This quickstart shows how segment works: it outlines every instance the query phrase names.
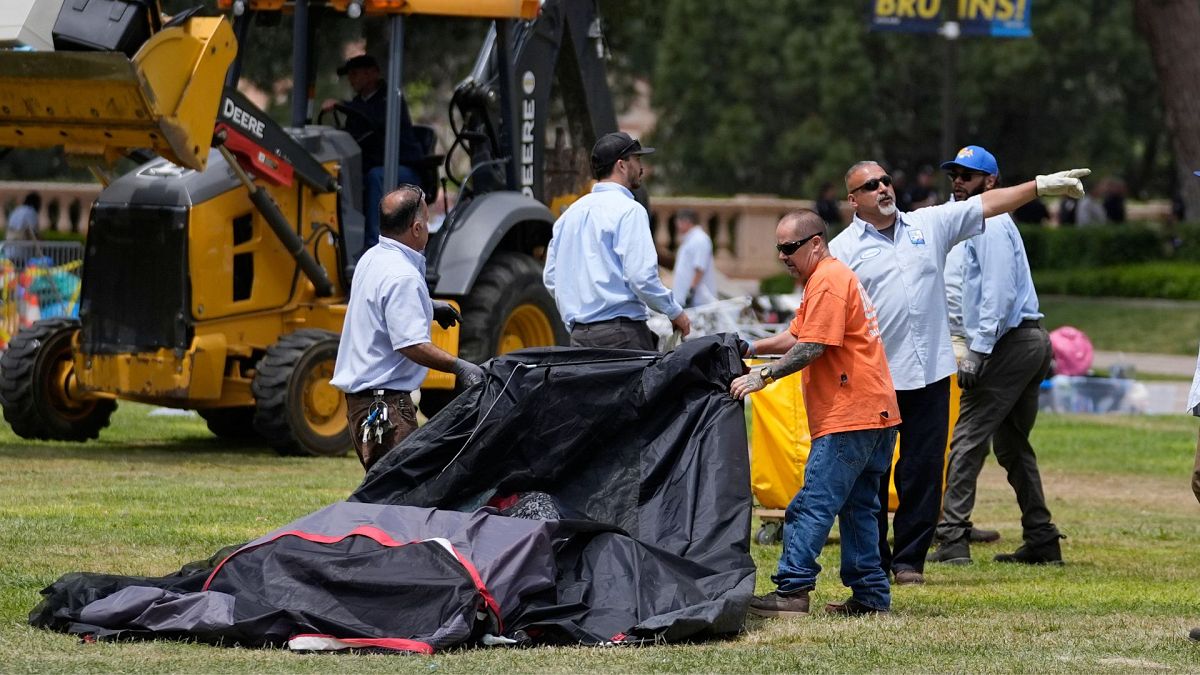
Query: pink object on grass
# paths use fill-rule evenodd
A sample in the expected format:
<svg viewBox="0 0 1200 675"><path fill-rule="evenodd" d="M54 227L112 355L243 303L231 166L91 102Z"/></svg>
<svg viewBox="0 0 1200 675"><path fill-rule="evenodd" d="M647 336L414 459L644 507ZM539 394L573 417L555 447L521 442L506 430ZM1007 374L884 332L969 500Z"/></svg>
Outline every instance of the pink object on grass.
<svg viewBox="0 0 1200 675"><path fill-rule="evenodd" d="M1049 336L1055 361L1055 373L1069 376L1086 375L1092 364L1094 355L1094 348L1086 334L1076 328L1069 326L1063 326L1050 332Z"/></svg>

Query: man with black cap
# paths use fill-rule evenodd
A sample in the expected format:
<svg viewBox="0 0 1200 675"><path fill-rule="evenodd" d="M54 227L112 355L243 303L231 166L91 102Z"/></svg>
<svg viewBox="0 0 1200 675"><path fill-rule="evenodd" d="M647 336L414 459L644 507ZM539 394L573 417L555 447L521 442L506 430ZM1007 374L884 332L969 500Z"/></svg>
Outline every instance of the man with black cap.
<svg viewBox="0 0 1200 675"><path fill-rule="evenodd" d="M944 272L946 257L953 244L982 232L985 218L1009 211L1039 196L1083 194L1081 178L1091 172L1085 169L1056 172L1016 186L994 189L965 200L900 213L891 177L877 161L862 161L851 166L845 177L849 202L856 212L851 224L830 243L830 252L854 270L874 303L901 414L899 460L893 472L900 504L893 520L894 549L887 542L888 522L886 508L879 513L881 559L899 584L923 584L924 563L939 519L945 447L949 423L949 376L957 370L949 337ZM886 503L888 484L887 476L880 484L882 503Z"/></svg>
<svg viewBox="0 0 1200 675"><path fill-rule="evenodd" d="M346 111L344 128L360 146L364 179L364 200L363 209L366 220L364 249L376 245L379 234L379 202L382 196L383 168L385 153L385 131L387 104L386 82L382 78L378 63L372 55L362 54L350 58L337 70L338 76L346 76L355 96L346 102L328 98L322 105L323 112L339 108ZM398 183L420 185L420 176L407 164L422 159L425 153L413 132L413 125L403 95L400 99L401 113L400 144Z"/></svg>
<svg viewBox="0 0 1200 675"><path fill-rule="evenodd" d="M970 564L971 521L978 476L991 444L1015 491L1021 512L1024 544L1015 553L996 555L995 561L1032 564L1061 564L1060 534L1052 522L1043 493L1036 457L1028 437L1037 417L1039 389L1049 367L1051 355L1050 340L1040 321L1042 315L1021 236L1008 212L986 218L984 232L957 245L948 260L959 260L957 269L946 269L947 278L956 272L961 275L960 317L950 316L950 324L960 323L966 349L958 362L957 382L963 391L959 416L952 436L941 522L938 526L939 548L928 556L928 561L955 564ZM981 146L966 146L942 166L951 178L956 203L998 188L999 167L993 155Z"/></svg>
<svg viewBox="0 0 1200 675"><path fill-rule="evenodd" d="M593 172L598 181L590 192L571 205L554 225L543 277L547 289L554 296L562 318L571 334L571 346L631 349L654 351L657 347L656 337L646 324L649 308L668 316L673 326L685 336L690 332L690 319L659 278L658 260L645 208L635 200L633 192L641 186L643 173L642 156L654 152L624 132L604 134L593 146L591 161Z"/></svg>

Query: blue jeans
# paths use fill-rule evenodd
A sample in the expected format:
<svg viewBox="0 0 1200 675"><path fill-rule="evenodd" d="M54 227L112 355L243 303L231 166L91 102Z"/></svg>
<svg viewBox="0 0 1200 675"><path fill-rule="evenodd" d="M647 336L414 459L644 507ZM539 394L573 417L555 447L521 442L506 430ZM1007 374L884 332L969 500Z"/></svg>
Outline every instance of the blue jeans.
<svg viewBox="0 0 1200 675"><path fill-rule="evenodd" d="M366 174L365 187L364 212L365 226L363 250L368 249L378 243L380 218L379 204L383 196L384 167L380 166L369 169ZM405 165L398 165L398 180L400 184L420 185L420 180L415 170Z"/></svg>
<svg viewBox="0 0 1200 675"><path fill-rule="evenodd" d="M890 586L879 556L877 514L881 507L878 494L879 482L889 468L896 439L896 429L890 428L832 433L813 440L806 465L804 486L786 510L783 538L783 550L777 572L772 578L781 594L813 589L821 567L816 561L830 533L835 515L839 518L841 537L841 576L843 584L851 589L855 600L876 609L890 609Z"/></svg>

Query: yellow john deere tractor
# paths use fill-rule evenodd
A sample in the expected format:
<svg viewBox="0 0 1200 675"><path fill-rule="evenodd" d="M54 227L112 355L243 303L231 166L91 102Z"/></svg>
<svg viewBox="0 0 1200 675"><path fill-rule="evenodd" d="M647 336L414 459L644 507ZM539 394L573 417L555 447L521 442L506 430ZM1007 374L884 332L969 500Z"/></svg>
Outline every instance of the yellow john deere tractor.
<svg viewBox="0 0 1200 675"><path fill-rule="evenodd" d="M386 13L391 28L385 188L396 183L404 16L414 13L495 18L473 70L457 87L448 112L455 139L443 157L430 144L422 182L435 195L440 161L448 178L459 186L459 199L426 251L429 286L435 296L458 303L465 323L447 331L434 327L434 343L476 362L518 348L561 343L566 335L539 273L556 211L586 186L584 150L616 124L603 61L604 47L593 0L219 0L235 19L179 14L162 23L146 1L92 0L64 4L62 13L101 4L100 21L126 14L147 25L144 43L109 46L109 51L0 52L0 146L55 147L100 164L148 149L158 156L107 183L93 205L85 251L79 319L48 319L20 331L0 360L0 403L16 434L26 438L83 441L99 436L120 399L197 410L218 437L261 439L285 454L337 455L350 449L343 397L329 385L353 269L363 241L363 173L358 144L344 130L307 122L311 43L319 22ZM294 63L292 125L282 128L236 91L238 44L248 44L258 16L292 12ZM453 397L453 376L433 372L422 388L424 409L430 414ZM60 15L56 29L89 33L87 16ZM546 148L552 107L564 125L554 127L555 148Z"/></svg>

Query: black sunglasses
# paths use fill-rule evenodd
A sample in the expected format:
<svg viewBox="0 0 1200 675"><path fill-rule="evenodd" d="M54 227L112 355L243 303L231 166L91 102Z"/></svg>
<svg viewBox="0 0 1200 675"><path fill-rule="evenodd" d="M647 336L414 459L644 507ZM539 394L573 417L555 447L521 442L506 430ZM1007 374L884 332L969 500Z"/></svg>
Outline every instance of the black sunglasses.
<svg viewBox="0 0 1200 675"><path fill-rule="evenodd" d="M858 187L851 190L852 193L856 193L864 190L872 192L878 189L879 185L890 186L892 185L892 178L888 175L884 175L879 177L870 179Z"/></svg>
<svg viewBox="0 0 1200 675"><path fill-rule="evenodd" d="M815 233L803 239L781 243L776 245L777 251L787 256L794 254L799 249L812 239L820 235L822 233Z"/></svg>
<svg viewBox="0 0 1200 675"><path fill-rule="evenodd" d="M983 176L987 174L976 172L963 171L959 172L947 172L946 175L948 179L952 182L959 180L966 182L973 180L974 178Z"/></svg>

